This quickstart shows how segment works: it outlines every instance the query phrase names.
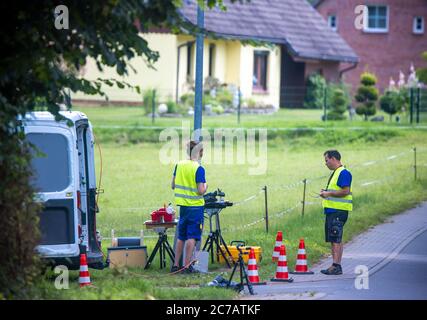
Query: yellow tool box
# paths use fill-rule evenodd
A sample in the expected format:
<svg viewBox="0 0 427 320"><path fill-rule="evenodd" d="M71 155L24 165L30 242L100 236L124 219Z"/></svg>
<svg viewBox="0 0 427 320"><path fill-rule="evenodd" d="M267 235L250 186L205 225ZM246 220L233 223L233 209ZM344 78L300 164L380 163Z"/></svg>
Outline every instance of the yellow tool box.
<svg viewBox="0 0 427 320"><path fill-rule="evenodd" d="M243 241L231 241L229 246L228 244L227 247L229 250L231 254L234 261L238 261L239 251L236 247L240 245L240 250L242 251L242 255L243 259L246 264L248 263L250 250L252 247L254 250L256 262L257 264L261 262L262 258L262 248L258 246L246 246L246 243ZM218 252L219 258L219 263L224 263L225 265L225 260L220 252ZM228 259L228 254L225 249L225 248L222 244L220 247L225 254Z"/></svg>

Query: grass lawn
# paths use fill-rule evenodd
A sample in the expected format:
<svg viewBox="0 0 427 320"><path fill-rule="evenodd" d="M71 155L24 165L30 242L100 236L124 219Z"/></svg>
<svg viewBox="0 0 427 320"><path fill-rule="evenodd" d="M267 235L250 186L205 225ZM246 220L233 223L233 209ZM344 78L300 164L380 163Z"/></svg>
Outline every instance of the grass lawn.
<svg viewBox="0 0 427 320"><path fill-rule="evenodd" d="M389 116L382 111L378 111L377 115L384 116L385 121L380 123L365 121L360 116L356 116L352 121L328 121L324 122L320 121L323 111L319 110L295 109L280 109L276 114L263 116L255 115L241 115L241 121L240 126L237 122L237 114L203 117L203 126L207 128L228 127L242 127L251 128L256 127L279 128L306 127L346 127L350 126L359 127L373 127L384 126L388 127L405 126L409 123L409 114L400 114L401 120L400 124L394 122L390 122ZM153 125L151 118L144 115L144 110L140 107L91 107L78 105L73 107L75 110L79 110L87 114L94 126L108 127L113 126L148 127L152 126L167 127L180 127L183 119L190 121L192 126L193 118L190 116L182 118L156 118ZM426 119L427 117L423 117L420 119Z"/></svg>
<svg viewBox="0 0 427 320"><path fill-rule="evenodd" d="M312 195L326 185L329 170L325 167L322 155L327 148L336 148L343 154L343 162L353 174L354 211L350 215L344 234L345 241L374 225L383 221L387 216L398 213L427 198L427 130L397 130L391 127L394 134L373 133L369 130L350 134L345 140L333 138L341 133L332 132L319 137L317 133L268 140L267 171L261 175L248 175L249 164L239 165L204 164L210 192L220 187L235 205L226 209L220 214L225 241L244 240L249 245L262 246L263 258L258 268L262 280L268 280L274 276L277 266L270 261L277 231L284 233L289 268L293 270L299 239L304 236L310 265L329 253L329 246L324 242L323 215L320 200ZM108 142L102 144L102 189L106 190L99 199L98 227L104 237L109 237L112 228L117 236L138 236L144 221L149 219L151 210L173 201L173 194L169 187L174 164L162 165L159 160L159 151L162 145L158 143L121 144ZM219 273L230 271L217 264L210 265L211 274L194 276L182 275L168 275L169 267L161 270L156 260L148 271L140 269L91 271L91 279L96 288L78 289L78 271L70 271L70 290L56 290L53 285L55 277L54 272L49 272L34 287L34 295L40 298L87 299L229 299L238 295L232 290L203 287ZM300 124L319 127L323 125L318 119L321 111L281 110L277 116L247 116L243 123L257 127L280 127ZM95 134L101 124L150 125L149 121L142 116L138 119L137 114L140 110L104 108L98 109L90 107L84 109L95 127ZM225 117L204 118L205 126L233 126L232 117ZM268 185L269 234L265 232L264 209L264 197L260 189ZM418 180L414 182L412 146L417 146ZM308 179L305 213L301 214L301 202L303 195L302 179ZM157 239L156 235L147 231L145 240L150 254ZM159 119L159 125L180 127L179 120ZM110 240L106 238L103 242L104 252L110 244ZM359 125L374 126L371 122L355 121ZM333 124L345 129L349 121ZM96 157L98 171L101 165L98 151ZM363 134L365 138L349 139L357 134ZM258 195L247 202L241 201L254 195ZM205 220L204 243L208 226ZM173 231L169 231L170 239L173 242ZM299 113L304 120L295 120Z"/></svg>

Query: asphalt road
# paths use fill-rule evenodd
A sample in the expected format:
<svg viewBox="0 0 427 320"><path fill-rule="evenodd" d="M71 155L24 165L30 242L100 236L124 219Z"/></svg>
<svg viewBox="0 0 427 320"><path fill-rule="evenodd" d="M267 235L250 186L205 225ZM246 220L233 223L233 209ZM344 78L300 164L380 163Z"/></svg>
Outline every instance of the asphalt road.
<svg viewBox="0 0 427 320"><path fill-rule="evenodd" d="M300 299L353 300L427 300L427 201L418 206L403 213L392 217L384 223L377 226L356 237L345 245L343 259L343 276L326 276L321 274L320 270L329 266L331 262L329 257L312 268L314 275L291 275L295 281L287 284L270 283L266 286L254 286L256 295L249 296L247 292L241 299L260 300L295 300ZM364 268L365 273L360 275L360 267Z"/></svg>
<svg viewBox="0 0 427 320"><path fill-rule="evenodd" d="M427 232L424 232L412 241L388 264L371 276L368 277L368 289L355 289L355 281L358 281L359 288L362 287L361 283L361 279L340 280L332 281L327 288L318 288L319 292L325 293L324 299L336 300L345 299L396 299L401 300L406 299L423 300L427 299Z"/></svg>

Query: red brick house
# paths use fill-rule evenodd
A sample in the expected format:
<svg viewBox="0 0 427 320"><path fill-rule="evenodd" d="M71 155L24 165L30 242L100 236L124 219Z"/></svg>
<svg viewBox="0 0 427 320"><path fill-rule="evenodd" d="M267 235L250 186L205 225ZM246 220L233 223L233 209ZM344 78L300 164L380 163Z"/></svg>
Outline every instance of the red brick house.
<svg viewBox="0 0 427 320"><path fill-rule="evenodd" d="M328 23L329 27L336 31L350 46L357 54L359 61L353 69L347 71L343 76L343 80L352 85L353 91L359 85L360 75L365 71L373 72L378 78L378 87L382 90L388 87L391 76L397 83L400 70L405 74L406 81L412 63L416 69L426 65L420 56L423 51L427 51L426 21L427 17L427 0L421 0L333 0L318 0L312 4ZM363 4L367 10L363 11Z"/></svg>

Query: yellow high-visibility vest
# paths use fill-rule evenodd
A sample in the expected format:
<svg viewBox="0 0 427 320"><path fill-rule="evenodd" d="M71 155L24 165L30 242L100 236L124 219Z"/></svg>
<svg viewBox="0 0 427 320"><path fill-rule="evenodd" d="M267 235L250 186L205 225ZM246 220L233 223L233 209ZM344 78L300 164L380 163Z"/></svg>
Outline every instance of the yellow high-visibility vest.
<svg viewBox="0 0 427 320"><path fill-rule="evenodd" d="M322 206L325 208L331 208L335 209L348 211L352 211L353 207L352 202L352 188L350 184L350 193L344 197L334 197L332 196L322 200ZM340 173L346 169L342 166L334 171L333 175L328 184L326 191L333 191L342 190L342 188L337 185L338 180Z"/></svg>
<svg viewBox="0 0 427 320"><path fill-rule="evenodd" d="M177 164L175 180L175 201L176 205L187 206L204 206L205 202L203 196L198 194L197 190L196 177L196 172L199 167L199 163L191 160L183 160Z"/></svg>

